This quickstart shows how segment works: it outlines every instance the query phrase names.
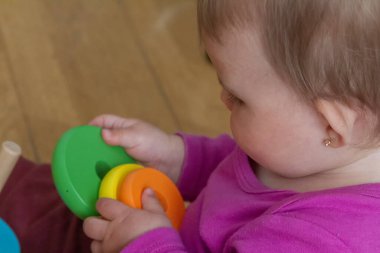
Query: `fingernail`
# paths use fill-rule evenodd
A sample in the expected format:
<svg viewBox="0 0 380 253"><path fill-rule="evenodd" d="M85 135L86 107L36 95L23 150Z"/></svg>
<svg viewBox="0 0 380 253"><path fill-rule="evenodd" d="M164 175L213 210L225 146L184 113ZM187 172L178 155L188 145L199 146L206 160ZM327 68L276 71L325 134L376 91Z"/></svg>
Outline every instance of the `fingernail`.
<svg viewBox="0 0 380 253"><path fill-rule="evenodd" d="M155 195L154 191L150 188L147 188L144 192L145 194L151 197L155 196Z"/></svg>

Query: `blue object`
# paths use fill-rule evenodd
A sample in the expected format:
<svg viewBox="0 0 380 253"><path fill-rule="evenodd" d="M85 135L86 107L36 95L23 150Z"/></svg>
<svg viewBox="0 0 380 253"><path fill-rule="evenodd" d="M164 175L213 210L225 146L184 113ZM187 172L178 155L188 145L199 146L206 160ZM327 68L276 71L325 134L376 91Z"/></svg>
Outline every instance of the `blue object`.
<svg viewBox="0 0 380 253"><path fill-rule="evenodd" d="M5 220L0 219L0 252L3 253L20 253L20 246L16 236L12 229L3 221Z"/></svg>

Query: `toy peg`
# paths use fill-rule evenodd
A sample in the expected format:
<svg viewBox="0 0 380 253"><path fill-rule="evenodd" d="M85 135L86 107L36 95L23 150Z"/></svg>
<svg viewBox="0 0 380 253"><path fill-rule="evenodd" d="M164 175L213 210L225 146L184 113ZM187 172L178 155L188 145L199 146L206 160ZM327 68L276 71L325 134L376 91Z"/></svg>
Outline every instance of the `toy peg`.
<svg viewBox="0 0 380 253"><path fill-rule="evenodd" d="M20 156L22 151L20 146L14 142L10 141L6 141L2 143L0 154L0 192L5 184Z"/></svg>

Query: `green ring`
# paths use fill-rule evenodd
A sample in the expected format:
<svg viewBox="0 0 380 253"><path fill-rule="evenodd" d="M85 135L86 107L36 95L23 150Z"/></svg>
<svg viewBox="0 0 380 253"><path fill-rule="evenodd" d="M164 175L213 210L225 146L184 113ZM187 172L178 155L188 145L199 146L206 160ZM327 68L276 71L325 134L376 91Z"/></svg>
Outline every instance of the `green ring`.
<svg viewBox="0 0 380 253"><path fill-rule="evenodd" d="M71 129L63 134L58 143L53 154L52 165L52 172L54 181L59 194L64 202L73 213L82 219L91 216L99 215L95 208L102 177L111 169L121 164L136 163L136 161L128 155L122 147L116 146L111 146L105 143L102 137L101 128L93 126L80 126Z"/></svg>

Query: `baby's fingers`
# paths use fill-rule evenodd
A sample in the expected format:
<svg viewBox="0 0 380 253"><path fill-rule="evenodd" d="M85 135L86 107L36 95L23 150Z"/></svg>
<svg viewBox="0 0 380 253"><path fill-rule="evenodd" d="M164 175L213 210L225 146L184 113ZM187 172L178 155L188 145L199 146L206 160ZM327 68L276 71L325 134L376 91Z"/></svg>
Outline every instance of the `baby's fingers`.
<svg viewBox="0 0 380 253"><path fill-rule="evenodd" d="M102 245L100 241L92 241L91 246L91 252L94 253L101 253L103 252L102 247Z"/></svg>
<svg viewBox="0 0 380 253"><path fill-rule="evenodd" d="M148 211L156 213L160 213L164 214L165 212L159 200L156 196L154 192L151 188L148 188L144 190L142 198L142 204L144 209Z"/></svg>
<svg viewBox="0 0 380 253"><path fill-rule="evenodd" d="M114 220L119 217L124 216L128 211L129 213L130 208L121 202L111 199L103 198L97 201L96 207L97 211L101 214L101 216L110 221Z"/></svg>
<svg viewBox="0 0 380 253"><path fill-rule="evenodd" d="M131 133L134 133L127 129L124 129L120 128L122 129L103 129L102 135L105 142L109 144L110 145L121 146L127 149L128 149L132 148L136 146L136 135L135 135Z"/></svg>
<svg viewBox="0 0 380 253"><path fill-rule="evenodd" d="M107 229L109 222L103 219L96 217L90 217L86 219L85 218L83 225L83 230L86 235L90 238L94 240L101 241L103 240L106 234Z"/></svg>
<svg viewBox="0 0 380 253"><path fill-rule="evenodd" d="M109 114L106 114L98 116L89 122L90 125L98 126L104 128L113 129L122 128L126 128L136 123L137 121L136 119L132 119L124 118L114 115Z"/></svg>

